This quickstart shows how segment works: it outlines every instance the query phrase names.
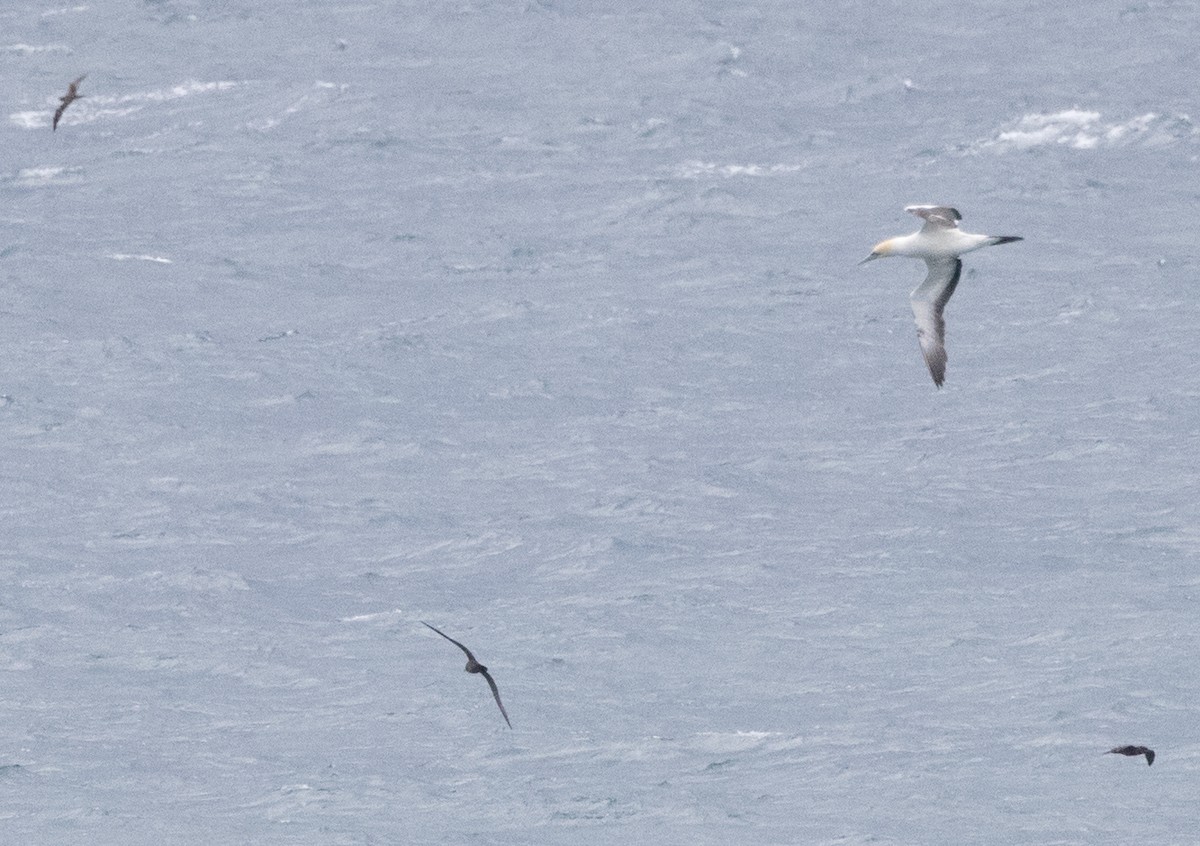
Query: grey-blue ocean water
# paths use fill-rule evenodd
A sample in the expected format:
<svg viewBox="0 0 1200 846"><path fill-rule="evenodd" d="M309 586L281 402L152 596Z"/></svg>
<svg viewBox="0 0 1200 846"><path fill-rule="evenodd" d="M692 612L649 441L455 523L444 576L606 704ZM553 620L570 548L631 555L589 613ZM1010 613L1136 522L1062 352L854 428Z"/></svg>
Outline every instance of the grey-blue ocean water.
<svg viewBox="0 0 1200 846"><path fill-rule="evenodd" d="M6 95L0 161L0 439L0 726L0 830L10 843L1088 844L1193 843L1196 829L1200 496L1195 215L1200 138L1194 125L1196 2L585 3L545 1L12 3L0 8L0 70ZM972 254L948 314L947 387L935 391L921 360L906 296L925 268L903 259L854 267L878 240L916 228L903 205L954 203L970 231L1025 236L1025 242ZM484 684L421 618L467 643L495 675L515 728L505 727ZM1120 742L1156 747L1155 765L1101 753ZM56 99L84 72L83 94L50 132Z"/></svg>

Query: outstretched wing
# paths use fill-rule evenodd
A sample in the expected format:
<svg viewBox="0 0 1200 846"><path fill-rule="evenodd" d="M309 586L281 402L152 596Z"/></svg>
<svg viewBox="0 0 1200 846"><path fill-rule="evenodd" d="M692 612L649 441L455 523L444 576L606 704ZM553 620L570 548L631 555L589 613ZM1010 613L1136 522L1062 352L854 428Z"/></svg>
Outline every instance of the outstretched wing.
<svg viewBox="0 0 1200 846"><path fill-rule="evenodd" d="M920 217L926 221L923 229L952 229L957 228L958 222L963 218L956 208L932 205L914 205L906 207L905 211Z"/></svg>
<svg viewBox="0 0 1200 846"><path fill-rule="evenodd" d="M947 357L945 346L945 325L942 312L957 286L961 274L962 262L955 258L926 260L929 270L926 279L910 294L910 303L917 326L918 338L924 358L936 386L940 388L944 382Z"/></svg>
<svg viewBox="0 0 1200 846"><path fill-rule="evenodd" d="M424 621L420 621L426 626L447 640L459 647L466 655L470 661L477 663L473 655L467 647L447 635L435 627Z"/></svg>
<svg viewBox="0 0 1200 846"><path fill-rule="evenodd" d="M510 729L512 728L511 723L504 707L501 701L497 686L489 672L481 669L481 673L486 680L490 688L494 698L504 718Z"/></svg>
<svg viewBox="0 0 1200 846"><path fill-rule="evenodd" d="M78 91L79 84L86 78L86 73L70 83L66 94L60 98L60 103L55 112L52 122L52 131L55 131L60 120L65 110L70 103L79 98Z"/></svg>

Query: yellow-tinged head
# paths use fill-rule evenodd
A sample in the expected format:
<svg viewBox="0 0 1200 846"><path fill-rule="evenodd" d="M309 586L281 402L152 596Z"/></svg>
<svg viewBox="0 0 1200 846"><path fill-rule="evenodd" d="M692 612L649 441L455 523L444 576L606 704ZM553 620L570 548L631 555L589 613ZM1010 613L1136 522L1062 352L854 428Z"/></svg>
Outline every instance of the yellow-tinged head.
<svg viewBox="0 0 1200 846"><path fill-rule="evenodd" d="M876 259L886 257L892 255L894 248L893 241L896 239L888 239L876 245L868 256L858 263L860 265Z"/></svg>

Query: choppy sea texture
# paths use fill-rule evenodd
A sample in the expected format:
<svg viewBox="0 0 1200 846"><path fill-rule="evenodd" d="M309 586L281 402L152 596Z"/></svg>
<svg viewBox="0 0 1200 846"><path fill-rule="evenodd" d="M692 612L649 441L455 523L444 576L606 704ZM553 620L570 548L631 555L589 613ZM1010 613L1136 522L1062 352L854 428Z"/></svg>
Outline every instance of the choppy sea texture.
<svg viewBox="0 0 1200 846"><path fill-rule="evenodd" d="M1200 500L1195 219L1195 4L1165 2L1006 6L906 0L879 4L537 3L159 2L1 6L7 120L0 121L0 436L4 443L0 564L0 828L11 843L787 843L1191 844L1200 743L1195 724ZM877 241L916 228L904 205L952 203L970 230L1025 236L1021 244L972 254L948 310L948 382L935 391L922 362L906 297L925 272L918 261L854 266ZM515 729L505 727L485 686L420 619L464 640L496 677ZM48 123L67 82L86 72L83 94L52 134ZM1123 742L1156 748L1154 767L1103 753Z"/></svg>
<svg viewBox="0 0 1200 846"><path fill-rule="evenodd" d="M1183 114L1165 115L1152 112L1121 120L1106 119L1100 112L1069 109L1051 114L1026 114L990 138L978 142L973 146L978 150L996 152L1023 151L1045 146L1060 146L1080 150L1133 146L1157 147L1180 143L1195 144L1199 133L1189 117Z"/></svg>

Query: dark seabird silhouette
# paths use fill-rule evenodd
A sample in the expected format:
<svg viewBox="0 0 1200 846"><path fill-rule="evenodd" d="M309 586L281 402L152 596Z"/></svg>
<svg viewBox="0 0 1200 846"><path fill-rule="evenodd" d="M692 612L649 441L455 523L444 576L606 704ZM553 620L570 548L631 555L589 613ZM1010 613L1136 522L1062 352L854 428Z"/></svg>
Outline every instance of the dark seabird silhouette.
<svg viewBox="0 0 1200 846"><path fill-rule="evenodd" d="M78 92L78 85L86 78L86 74L70 83L67 93L60 98L60 103L54 115L52 125L52 131L55 131L58 124L65 110L74 100L84 98Z"/></svg>
<svg viewBox="0 0 1200 846"><path fill-rule="evenodd" d="M423 624L447 640L459 647L466 655L468 660L465 669L466 673L481 674L487 682L495 700L504 718L510 729L512 728L509 718L501 701L497 686L488 671L487 667L478 662L468 648L431 625L422 620Z"/></svg>
<svg viewBox="0 0 1200 846"><path fill-rule="evenodd" d="M1138 746L1128 745L1111 749L1107 754L1118 754L1126 756L1132 756L1145 755L1148 765L1152 765L1155 758L1155 751L1144 746Z"/></svg>

